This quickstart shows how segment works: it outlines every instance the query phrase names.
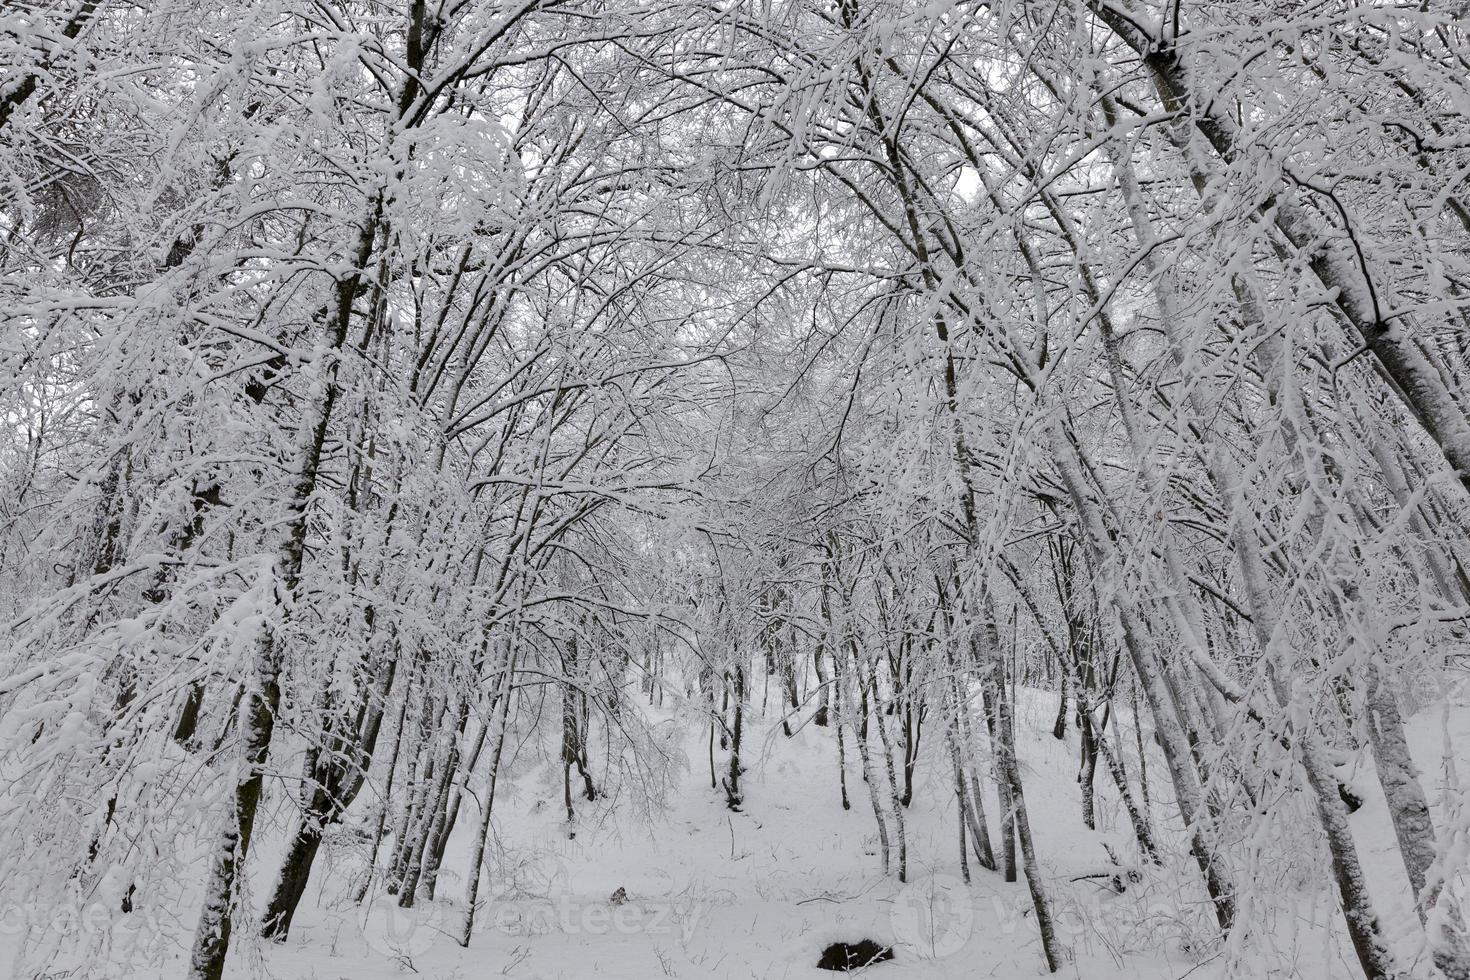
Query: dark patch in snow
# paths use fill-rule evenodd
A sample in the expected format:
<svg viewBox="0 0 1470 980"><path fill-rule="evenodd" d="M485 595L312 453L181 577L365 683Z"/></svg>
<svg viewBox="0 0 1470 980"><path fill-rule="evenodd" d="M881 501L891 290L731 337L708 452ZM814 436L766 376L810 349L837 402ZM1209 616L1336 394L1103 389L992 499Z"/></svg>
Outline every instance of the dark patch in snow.
<svg viewBox="0 0 1470 980"><path fill-rule="evenodd" d="M855 943L837 942L827 946L816 966L820 969L835 971L851 971L861 969L880 962L894 959L894 955L891 947L882 946L871 940L865 939Z"/></svg>

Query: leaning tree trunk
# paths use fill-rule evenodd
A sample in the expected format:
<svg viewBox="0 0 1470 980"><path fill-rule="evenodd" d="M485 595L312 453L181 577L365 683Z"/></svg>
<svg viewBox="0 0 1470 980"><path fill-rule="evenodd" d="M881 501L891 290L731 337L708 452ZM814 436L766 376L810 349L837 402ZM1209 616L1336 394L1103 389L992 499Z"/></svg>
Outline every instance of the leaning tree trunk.
<svg viewBox="0 0 1470 980"><path fill-rule="evenodd" d="M1451 897L1443 896L1443 879L1430 877L1436 856L1436 836L1428 805L1410 753L1397 702L1377 666L1371 664L1368 685L1368 729L1378 775L1395 831L1401 858L1414 895L1417 914L1428 928L1432 912L1439 911L1440 927L1427 929L1432 956L1437 967L1450 980L1470 980L1470 951L1466 950L1463 938L1463 920Z"/></svg>
<svg viewBox="0 0 1470 980"><path fill-rule="evenodd" d="M451 785L457 773L460 760L459 742L467 712L462 709L456 712L457 723L446 732L443 762L437 764L437 778L430 783L425 798L424 810L410 848L398 896L399 907L409 908L414 905L420 888L421 874L433 844L433 840L445 817Z"/></svg>
<svg viewBox="0 0 1470 980"><path fill-rule="evenodd" d="M420 715L420 729L410 761L407 797L395 831L395 841L388 878L387 890L389 894L401 895L423 827L427 821L432 792L437 788L436 774L439 768L434 740L430 737L439 725L445 709L443 699L436 698L431 704L426 697Z"/></svg>
<svg viewBox="0 0 1470 980"><path fill-rule="evenodd" d="M216 841L191 959L189 980L222 980L232 929L232 914L238 871L248 853L263 788L275 720L280 701L279 658L274 630L267 626L256 640L238 716L242 742L242 757L230 814ZM274 605L283 619L290 608L303 568L307 530L306 509L315 487L329 420L339 389L334 381L328 385L311 438L303 454L301 473L289 505L293 516L278 556ZM364 251L371 247L371 237L366 234ZM338 339L345 339L345 324Z"/></svg>
<svg viewBox="0 0 1470 980"><path fill-rule="evenodd" d="M287 938L295 910L305 893L311 870L326 828L337 821L355 799L364 783L363 777L376 749L386 702L396 671L396 657L388 666L381 681L367 692L368 703L363 705L348 737L335 734L328 740L329 748L312 768L312 790L282 862L272 894L262 918L261 937L282 941ZM329 732L339 719L323 728Z"/></svg>
<svg viewBox="0 0 1470 980"><path fill-rule="evenodd" d="M1025 588L1018 572L1008 560L1002 559L1001 565L1015 586L1018 594L1030 612L1044 640L1062 665L1064 676L1070 673L1075 693L1075 704L1080 721L1078 727L1090 744L1091 754L1083 763L1095 767L1097 759L1101 758L1107 767L1127 813L1141 853L1153 865L1161 862L1148 814L1149 806L1146 791L1146 779L1142 782L1143 806L1135 801L1120 753L1113 750L1107 738L1107 729L1111 711L1106 709L1101 720L1093 717L1090 692L1094 685L1091 666L1084 670L1080 656L1066 656L1061 647L1046 625L1031 593ZM1116 661L1112 673L1116 677Z"/></svg>
<svg viewBox="0 0 1470 980"><path fill-rule="evenodd" d="M1233 521L1232 538L1258 644L1265 659L1267 676L1280 706L1291 715L1297 715L1291 741L1302 767L1326 838L1348 930L1361 965L1369 980L1384 980L1397 974L1392 959L1381 934L1337 784L1312 719L1295 710L1296 701L1272 646L1281 612L1268 590L1263 559L1257 546L1255 531L1248 524L1249 509L1244 506L1240 479L1231 460L1215 446L1205 452L1207 477ZM1157 301L1165 326L1165 334L1176 365L1183 371L1187 366L1178 331L1179 315L1169 271L1154 269L1152 256L1144 260L1155 275ZM1146 252L1155 242L1128 159L1112 149L1113 166L1124 189L1124 196L1138 243ZM1197 390L1190 391L1190 405L1199 414L1203 409ZM1104 98L1104 112L1111 116L1111 102Z"/></svg>
<svg viewBox="0 0 1470 980"><path fill-rule="evenodd" d="M497 736L489 767L488 784L480 822L473 847L468 875L464 917L460 933L457 939L460 946L467 948L472 934L484 859L489 833L500 764L507 735L511 697L514 690L512 679L516 664L515 655L513 651L507 659L504 676L497 697L501 705Z"/></svg>
<svg viewBox="0 0 1470 980"><path fill-rule="evenodd" d="M392 797L402 751L408 715L409 703L412 696L416 672L411 669L402 694L394 728L393 747L387 763L387 771L376 816L374 831L367 855L367 870L353 896L353 904L362 904L377 874L378 855L387 829L388 802ZM365 780L365 772L360 772L357 778Z"/></svg>
<svg viewBox="0 0 1470 980"><path fill-rule="evenodd" d="M1390 980L1400 975L1380 929L1349 825L1347 810L1311 717L1299 707L1272 643L1281 612L1268 593L1263 563L1252 531L1237 519L1233 535L1242 582L1252 613L1252 624L1265 661L1267 678L1279 704L1293 716L1292 744L1301 765L1328 844L1333 872L1350 937L1367 980ZM1227 479L1221 497L1230 509L1240 490Z"/></svg>
<svg viewBox="0 0 1470 980"><path fill-rule="evenodd" d="M948 736L954 779L956 798L962 830L962 844L964 839L963 832L966 827L975 849L977 861L988 870L995 871L995 861L988 835L982 803L972 804L966 785L964 765L962 765L957 738L952 733Z"/></svg>
<svg viewBox="0 0 1470 980"><path fill-rule="evenodd" d="M949 695L954 715L947 729L947 739L949 743L956 784L956 793L962 820L968 820L970 835L978 862L989 871L998 870L989 833L983 798L974 770L970 769L967 794L965 758L973 752L968 721L970 705L962 696L962 686L952 646L946 641L946 661L950 676Z"/></svg>
<svg viewBox="0 0 1470 980"><path fill-rule="evenodd" d="M1296 201L1287 183L1291 171L1278 168L1281 173L1271 194L1261 199L1257 207L1301 253L1314 273L1332 295L1332 300L1378 363L1395 392L1436 445L1466 492L1470 494L1470 421L1430 359L1418 347L1410 327L1388 316L1384 283L1374 283L1369 268L1348 234L1337 234L1313 212ZM1191 120L1220 157L1231 165L1245 163L1246 149L1237 126L1214 93L1197 88L1193 72L1177 43L1144 27L1121 7L1105 0L1086 0L1087 5L1113 33L1134 50L1159 82L1167 108Z"/></svg>
<svg viewBox="0 0 1470 980"><path fill-rule="evenodd" d="M263 787L265 765L268 757L276 712L279 706L280 690L274 669L267 669L255 682L240 706L244 746L242 771L235 788L232 811L216 842L191 958L189 980L222 980L231 935L233 920L232 910L237 874L248 853ZM272 644L263 640L257 645L266 649L257 652L257 661L274 662Z"/></svg>
<svg viewBox="0 0 1470 980"><path fill-rule="evenodd" d="M426 857L422 878L425 897L431 900L435 897L438 879L448 841L455 827L466 789L469 776L475 769L486 742L490 727L490 720L495 715L496 703L492 697L486 721L478 726L479 731L473 742L473 746L462 767L446 808L446 812Z"/></svg>
<svg viewBox="0 0 1470 980"><path fill-rule="evenodd" d="M248 853L261 796L276 714L280 703L279 660L275 630L266 625L255 641L241 705L242 762L236 781L232 809L214 845L214 854L191 956L189 980L221 980L232 930L232 911L238 871ZM351 274L339 281L332 307L328 342L320 356L324 362L322 386L306 441L298 455L297 477L287 502L285 530L274 558L273 604L279 622L287 619L294 604L305 561L309 502L316 491L326 439L336 403L341 396L340 360L336 355L346 346L353 318L353 304L363 286L383 215L383 196L379 192L359 233Z"/></svg>
<svg viewBox="0 0 1470 980"><path fill-rule="evenodd" d="M1176 716L1171 698L1161 678L1161 670L1151 650L1145 645L1143 624L1133 598L1116 585L1109 596L1121 622L1123 642L1155 721L1155 727L1175 791L1176 803L1189 833L1192 852L1208 890L1221 931L1229 932L1233 925L1235 913L1234 887L1200 820L1207 811L1204 794L1192 765L1192 752ZM1105 554L1111 540L1079 470L1075 448L1059 424L1054 422L1050 436L1055 464L1082 523L1086 545L1096 569L1106 568Z"/></svg>

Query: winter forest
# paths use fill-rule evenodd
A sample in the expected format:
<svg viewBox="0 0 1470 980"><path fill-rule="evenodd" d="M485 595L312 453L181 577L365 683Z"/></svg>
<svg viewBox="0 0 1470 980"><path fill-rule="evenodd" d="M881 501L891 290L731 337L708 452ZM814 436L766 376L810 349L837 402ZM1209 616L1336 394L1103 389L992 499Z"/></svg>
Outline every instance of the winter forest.
<svg viewBox="0 0 1470 980"><path fill-rule="evenodd" d="M0 977L59 979L821 978L836 970L899 978L1470 980L1470 8L1444 0L5 0L0 23Z"/></svg>

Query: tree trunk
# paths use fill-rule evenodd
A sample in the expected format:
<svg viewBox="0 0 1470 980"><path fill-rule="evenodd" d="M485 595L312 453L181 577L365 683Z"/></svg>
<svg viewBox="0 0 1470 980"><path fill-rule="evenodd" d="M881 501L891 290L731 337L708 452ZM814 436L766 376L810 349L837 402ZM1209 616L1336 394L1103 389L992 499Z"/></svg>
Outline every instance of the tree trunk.
<svg viewBox="0 0 1470 980"><path fill-rule="evenodd" d="M1004 666L993 614L987 596L982 605L984 620L981 632L985 637L990 656L1000 670L996 708L997 739L995 745L998 767L1009 789L1009 796L1014 815L1015 831L1020 847L1023 867L1037 920L1037 925L1049 971L1055 973L1061 968L1065 956L1056 936L1050 907L1041 878L1033 844L1015 747L1015 736L1011 702L1005 691Z"/></svg>
<svg viewBox="0 0 1470 980"><path fill-rule="evenodd" d="M1355 950L1368 980L1384 980L1397 974L1387 947L1383 941L1364 879L1342 799L1311 718L1299 717L1291 741L1304 770L1328 844L1340 898ZM1234 515L1232 538L1252 615L1251 619L1273 689L1281 707L1294 714L1295 699L1281 672L1272 643L1281 614L1269 593L1254 529L1248 526L1249 508L1244 507L1240 478L1224 453L1213 447L1206 452L1207 476L1228 513ZM1148 248L1154 240L1129 163L1116 150L1112 152L1114 169L1123 185L1133 227L1140 246ZM1167 273L1158 278L1157 298L1175 363L1182 371L1186 366L1177 327L1174 292ZM1197 393L1191 394L1193 408L1200 410ZM1104 111L1111 117L1111 102L1104 100Z"/></svg>
<svg viewBox="0 0 1470 980"><path fill-rule="evenodd" d="M980 672L982 696L991 749L992 763L1000 811L1000 864L1005 882L1015 882L1018 877L1016 850L1015 804L1012 795L1012 784L1004 770L1000 743L1003 737L1000 728L1000 703L1005 697L1003 663L998 652L987 658L978 630L972 634L971 649L976 669Z"/></svg>
<svg viewBox="0 0 1470 980"><path fill-rule="evenodd" d="M281 864L276 883L262 919L262 937L282 942L287 937L295 911L306 890L312 865L322 840L323 833L319 816L304 813Z"/></svg>
<svg viewBox="0 0 1470 980"><path fill-rule="evenodd" d="M741 755L743 735L743 719L746 696L746 682L744 665L738 661L732 668L731 676L734 688L733 692L734 708L731 736L730 757L724 784L727 805L730 810L739 811L743 798L741 787L741 774L742 770Z"/></svg>
<svg viewBox="0 0 1470 980"><path fill-rule="evenodd" d="M996 865L990 841L982 802L977 799L973 805L966 787L965 772L961 759L957 737L952 733L948 738L955 783L955 790L961 823L968 823L969 834L976 852L977 861L988 870L996 871Z"/></svg>
<svg viewBox="0 0 1470 980"><path fill-rule="evenodd" d="M243 698L241 728L244 745L243 772L237 783L230 818L216 840L199 921L196 930L188 980L222 980L231 935L237 874L248 853L264 782L264 775L280 694L275 673L272 669L260 682L260 687L252 687ZM270 646L269 641L262 638L261 645Z"/></svg>
<svg viewBox="0 0 1470 980"><path fill-rule="evenodd" d="M842 698L843 675L835 656L833 662L832 696L831 703L838 752L840 796L843 810L851 810L851 805L846 784L846 753L844 731L844 717L846 712Z"/></svg>
<svg viewBox="0 0 1470 980"><path fill-rule="evenodd" d="M490 764L486 797L477 834L474 842L468 876L464 918L458 941L460 946L467 948L472 934L484 858L490 827L499 768L507 733L511 698L514 689L512 683L516 660L513 651L508 658L498 697L501 709L497 736Z"/></svg>
<svg viewBox="0 0 1470 980"><path fill-rule="evenodd" d="M1470 980L1470 953L1464 948L1464 923L1452 897L1443 897L1443 879L1430 877L1436 859L1436 836L1427 801L1407 744L1397 700L1376 665L1370 665L1368 687L1369 714L1368 727L1378 777L1393 824L1400 855L1415 898L1416 911L1427 930L1433 961L1449 980ZM1438 911L1438 927L1430 927L1430 915Z"/></svg>
<svg viewBox="0 0 1470 980"><path fill-rule="evenodd" d="M1081 759L1077 778L1081 788L1081 805L1083 824L1090 829L1096 830L1094 780L1097 762L1097 753L1091 715L1083 709L1083 698L1079 691L1078 702L1080 717L1079 730Z"/></svg>
<svg viewBox="0 0 1470 980"><path fill-rule="evenodd" d="M818 687L818 704L813 721L816 726L823 727L828 726L831 700L831 693L828 680L828 676L824 661L824 654L823 643L819 641L813 654L813 664Z"/></svg>
<svg viewBox="0 0 1470 980"><path fill-rule="evenodd" d="M852 728L860 757L863 780L867 787L871 805L875 816L880 845L883 872L887 874L891 868L889 829L877 786L877 781L872 769L871 756L866 735L866 725L859 719L849 717L845 719ZM852 652L853 659L852 670L857 682L861 686L861 678L854 648ZM859 711L865 714L867 710L863 706ZM860 700L860 704L866 706L866 700Z"/></svg>
<svg viewBox="0 0 1470 980"><path fill-rule="evenodd" d="M311 869L326 827L334 824L354 801L365 781L365 773L376 749L384 708L396 671L396 656L389 664L381 681L367 693L368 702L362 705L356 722L345 737L332 733L333 726L343 724L337 715L328 716L335 720L323 726L327 751L318 754L309 771L309 794L297 823L297 829L277 876L276 884L262 919L261 937L282 942L287 937L294 912L305 892Z"/></svg>
<svg viewBox="0 0 1470 980"><path fill-rule="evenodd" d="M1388 296L1379 297L1387 283L1374 283L1348 231L1337 235L1313 212L1297 203L1283 179L1278 179L1274 192L1259 203L1259 210L1300 251L1319 280L1333 295L1332 300L1383 370L1392 387L1442 453L1463 488L1470 494L1470 421L1426 355L1417 346L1410 327L1388 319L1381 302L1393 304ZM1190 118L1221 158L1233 166L1242 162L1243 146L1237 127L1212 93L1196 91L1192 73L1180 48L1141 26L1119 8L1103 0L1087 0L1088 7L1125 43L1134 50L1159 81L1167 108Z"/></svg>
<svg viewBox="0 0 1470 980"><path fill-rule="evenodd" d="M280 701L278 652L273 629L266 625L256 639L249 668L253 673L242 704L243 769L237 780L232 811L217 840L191 956L189 980L219 980L223 975L231 931L231 920L237 873L248 853L261 796L275 718ZM338 375L340 361L331 355L346 345L356 298L372 254L382 214L382 193L373 202L371 217L360 229L352 272L338 284L324 373L324 385L306 443L300 452L298 474L288 502L286 530L275 558L272 604L282 621L291 611L304 565L308 527L307 508L316 490L328 428L341 390Z"/></svg>
<svg viewBox="0 0 1470 980"><path fill-rule="evenodd" d="M1177 804L1190 835L1191 849L1207 887L1221 932L1229 932L1233 925L1235 912L1234 888L1200 821L1207 810L1202 789L1192 768L1192 753L1176 715L1171 697L1160 678L1161 672L1150 649L1144 645L1145 632L1132 597L1116 586L1109 597L1121 621L1123 643L1148 701L1176 795ZM1057 469L1078 513L1095 569L1106 567L1104 556L1110 539L1083 480L1072 442L1056 423L1050 436Z"/></svg>
<svg viewBox="0 0 1470 980"><path fill-rule="evenodd" d="M893 807L893 816L898 845L899 868L898 875L900 882L907 882L907 838L903 811L905 805L899 786L894 759L894 753L887 722L882 711L875 711L875 721L884 753L885 768ZM879 694L876 671L870 662L869 673L873 701L876 709Z"/></svg>
<svg viewBox="0 0 1470 980"><path fill-rule="evenodd" d="M1065 665L1061 665L1059 681L1059 706L1052 730L1053 737L1058 740L1064 740L1066 735L1068 698L1069 694L1069 672Z"/></svg>

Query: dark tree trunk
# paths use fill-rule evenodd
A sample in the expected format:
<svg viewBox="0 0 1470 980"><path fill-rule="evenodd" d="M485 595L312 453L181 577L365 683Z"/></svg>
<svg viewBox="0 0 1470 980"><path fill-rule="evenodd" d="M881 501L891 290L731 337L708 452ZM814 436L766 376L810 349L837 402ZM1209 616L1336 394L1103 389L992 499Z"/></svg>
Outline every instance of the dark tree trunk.
<svg viewBox="0 0 1470 980"><path fill-rule="evenodd" d="M1060 695L1058 712L1052 730L1052 736L1058 740L1063 740L1066 734L1069 685L1069 672L1066 665L1061 665L1062 669L1060 673Z"/></svg>
<svg viewBox="0 0 1470 980"><path fill-rule="evenodd" d="M317 820L304 815L284 858L274 890L264 913L261 934L264 938L281 941L287 937L295 911L306 890L311 869L322 839L322 830Z"/></svg>
<svg viewBox="0 0 1470 980"><path fill-rule="evenodd" d="M1079 730L1081 747L1081 759L1078 778L1081 787L1082 817L1085 827L1096 830L1094 777L1097 765L1097 752L1096 737L1090 713L1081 709ZM1079 691L1078 705L1080 710L1085 702Z"/></svg>
<svg viewBox="0 0 1470 980"><path fill-rule="evenodd" d="M740 779L741 775L741 752L743 733L743 707L746 695L745 684L745 673L742 665L736 664L732 671L734 702L733 723L731 727L731 751L727 776L724 782L727 805L731 810L738 811L743 801Z"/></svg>
<svg viewBox="0 0 1470 980"><path fill-rule="evenodd" d="M174 740L186 748L193 749L205 693L204 684L200 681L195 681L190 685L173 734Z"/></svg>

